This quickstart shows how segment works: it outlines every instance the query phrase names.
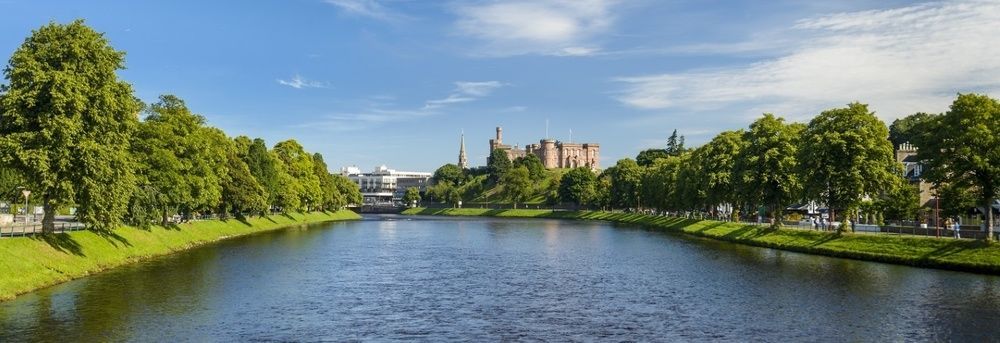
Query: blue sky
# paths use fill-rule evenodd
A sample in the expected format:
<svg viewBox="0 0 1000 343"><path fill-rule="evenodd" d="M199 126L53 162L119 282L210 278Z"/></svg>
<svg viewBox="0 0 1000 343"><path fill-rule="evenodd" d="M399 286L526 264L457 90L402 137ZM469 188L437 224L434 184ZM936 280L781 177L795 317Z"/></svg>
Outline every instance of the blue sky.
<svg viewBox="0 0 1000 343"><path fill-rule="evenodd" d="M804 121L824 109L856 101L866 102L886 121L917 111L943 112L956 92L984 92L996 96L1000 77L1000 5L995 1L704 1L594 0L428 1L409 0L135 1L116 0L82 1L0 0L0 54L6 59L32 30L50 21L65 22L81 17L127 54L127 67L120 75L134 85L138 96L149 103L165 92L181 96L193 110L230 134L263 137L271 144L295 137L309 150L323 153L332 169L351 164L367 169L382 163L398 169L429 171L457 159L459 133L464 129L472 165L485 164L487 142L498 125L504 126L505 142L524 145L543 137L548 119L551 137L564 140L600 142L603 167L648 147L662 146L673 128L686 135L690 146L703 143L722 130L741 128L765 111Z"/></svg>

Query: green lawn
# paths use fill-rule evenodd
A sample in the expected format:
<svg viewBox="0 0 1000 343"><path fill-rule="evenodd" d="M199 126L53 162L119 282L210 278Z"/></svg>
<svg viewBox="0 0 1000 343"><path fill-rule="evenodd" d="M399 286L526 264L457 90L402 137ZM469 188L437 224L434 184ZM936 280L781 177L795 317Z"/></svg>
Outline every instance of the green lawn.
<svg viewBox="0 0 1000 343"><path fill-rule="evenodd" d="M763 227L715 221L671 218L634 214L584 211L516 210L495 210L470 208L456 209L432 209L416 208L405 211L403 214L420 215L522 217L599 220L629 223L743 244L822 255L918 266L993 274L1000 274L1000 244L989 245L982 241L945 239L911 236L862 234L839 234L827 232L793 229L774 230Z"/></svg>
<svg viewBox="0 0 1000 343"><path fill-rule="evenodd" d="M85 231L27 237L5 238L0 239L0 300L9 300L17 295L151 257L163 255L228 238L303 224L329 221L359 219L359 215L350 211L318 212L303 214L278 215L262 218L252 218L246 221L232 220L201 221L169 227L154 226L148 230L124 227L107 234Z"/></svg>

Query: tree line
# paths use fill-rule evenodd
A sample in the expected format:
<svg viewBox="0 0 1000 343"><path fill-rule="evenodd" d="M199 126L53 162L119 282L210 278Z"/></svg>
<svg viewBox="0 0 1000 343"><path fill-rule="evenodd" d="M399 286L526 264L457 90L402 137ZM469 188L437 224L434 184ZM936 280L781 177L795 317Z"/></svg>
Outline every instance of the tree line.
<svg viewBox="0 0 1000 343"><path fill-rule="evenodd" d="M43 229L54 229L54 217L58 209L76 207L76 218L94 229L107 230L126 224L145 226L158 222L165 224L174 216L188 218L200 214L217 214L224 216L264 215L272 211L330 210L362 202L357 185L343 176L330 174L321 154L309 154L295 139L279 142L269 149L262 138L229 137L219 129L206 125L205 118L191 112L182 99L173 95L162 95L156 103L145 105L135 96L131 85L117 77L117 71L124 69L124 52L114 49L103 35L78 20L65 25L52 23L35 30L13 54L4 70L5 84L0 85L0 195L15 204L21 188L31 190L33 198L44 207Z"/></svg>
<svg viewBox="0 0 1000 343"><path fill-rule="evenodd" d="M990 208L1000 193L1000 102L985 95L959 94L946 113L938 114L919 113L897 120L888 128L865 104L855 103L821 112L807 123L794 123L772 114L764 114L745 129L722 132L703 145L693 149L684 147L684 139L674 131L665 148L641 151L635 159L625 158L597 174L586 167L568 170L548 185L547 199L549 204L569 204L578 208L618 209L664 213L696 213L723 219L754 219L761 215L777 227L786 216L786 209L797 204L815 203L827 207L831 222L840 219L880 223L886 220L916 220L921 212L918 187L904 177L901 163L896 160L895 146L908 142L918 148L917 158L923 165L923 179L932 184L943 216L957 216L977 207L984 216L990 238L993 231L993 215ZM495 187L501 187L506 199L516 204L536 186L532 183L528 166L513 167L505 152L498 150L492 153L484 171L470 170L465 174L486 172ZM453 193L439 200L459 200L465 194L453 185L463 176L457 166L447 165L435 172L435 179Z"/></svg>

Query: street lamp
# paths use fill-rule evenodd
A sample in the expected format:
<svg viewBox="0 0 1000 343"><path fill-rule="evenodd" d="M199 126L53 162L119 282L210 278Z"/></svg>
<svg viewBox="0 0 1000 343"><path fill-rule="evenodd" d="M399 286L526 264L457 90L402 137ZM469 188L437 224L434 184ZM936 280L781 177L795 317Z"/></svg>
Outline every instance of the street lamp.
<svg viewBox="0 0 1000 343"><path fill-rule="evenodd" d="M27 226L28 222L28 199L31 193L31 191L27 189L22 189L22 195L24 196L25 200L24 214L25 216L25 223Z"/></svg>

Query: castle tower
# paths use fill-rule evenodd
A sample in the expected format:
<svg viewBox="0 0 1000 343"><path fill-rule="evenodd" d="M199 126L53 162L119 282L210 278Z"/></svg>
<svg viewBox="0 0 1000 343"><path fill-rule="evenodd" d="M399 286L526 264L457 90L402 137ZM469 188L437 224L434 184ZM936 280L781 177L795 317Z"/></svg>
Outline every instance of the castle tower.
<svg viewBox="0 0 1000 343"><path fill-rule="evenodd" d="M502 127L498 127L500 126L496 127L496 141L497 145L501 145L502 143Z"/></svg>
<svg viewBox="0 0 1000 343"><path fill-rule="evenodd" d="M464 133L462 133L461 137L460 150L458 162L458 167L464 170L464 169L468 169L468 164L466 152L465 147L464 137Z"/></svg>

